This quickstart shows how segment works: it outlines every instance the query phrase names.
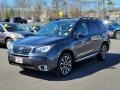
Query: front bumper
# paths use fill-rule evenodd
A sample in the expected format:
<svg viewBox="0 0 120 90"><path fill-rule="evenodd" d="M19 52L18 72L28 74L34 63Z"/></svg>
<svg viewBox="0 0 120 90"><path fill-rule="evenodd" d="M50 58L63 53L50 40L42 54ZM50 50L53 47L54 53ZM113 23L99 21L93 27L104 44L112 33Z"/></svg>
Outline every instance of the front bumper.
<svg viewBox="0 0 120 90"><path fill-rule="evenodd" d="M45 71L50 71L55 68L55 65L51 65L49 62L49 60L48 60L44 57L27 57L23 56L25 57L21 56L13 55L9 54L8 56L8 60L11 65L15 65L19 66L23 68L27 68L36 70ZM16 58L21 58L22 59L22 63L20 62L16 62Z"/></svg>
<svg viewBox="0 0 120 90"><path fill-rule="evenodd" d="M114 36L114 32L110 31L108 31L108 33L109 37L113 38Z"/></svg>

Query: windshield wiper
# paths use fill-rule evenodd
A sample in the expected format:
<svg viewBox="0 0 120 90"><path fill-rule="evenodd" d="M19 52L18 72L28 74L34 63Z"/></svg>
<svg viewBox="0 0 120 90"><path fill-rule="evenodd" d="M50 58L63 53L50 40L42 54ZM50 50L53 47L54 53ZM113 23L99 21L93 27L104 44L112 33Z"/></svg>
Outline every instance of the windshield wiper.
<svg viewBox="0 0 120 90"><path fill-rule="evenodd" d="M52 37L56 35L36 35L39 36L47 36Z"/></svg>

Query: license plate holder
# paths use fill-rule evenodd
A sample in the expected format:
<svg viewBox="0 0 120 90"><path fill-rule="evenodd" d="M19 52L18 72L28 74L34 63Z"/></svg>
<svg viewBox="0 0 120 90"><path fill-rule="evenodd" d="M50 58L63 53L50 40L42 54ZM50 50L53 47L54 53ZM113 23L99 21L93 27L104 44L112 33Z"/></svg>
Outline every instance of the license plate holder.
<svg viewBox="0 0 120 90"><path fill-rule="evenodd" d="M15 62L21 64L23 64L23 58L19 57L15 57Z"/></svg>

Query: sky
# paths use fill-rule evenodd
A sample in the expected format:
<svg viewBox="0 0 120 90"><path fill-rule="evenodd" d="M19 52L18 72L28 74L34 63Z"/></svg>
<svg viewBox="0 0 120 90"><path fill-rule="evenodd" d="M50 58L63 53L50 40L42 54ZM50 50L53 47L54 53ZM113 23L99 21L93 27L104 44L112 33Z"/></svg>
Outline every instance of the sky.
<svg viewBox="0 0 120 90"><path fill-rule="evenodd" d="M120 0L116 0L115 5L116 3L116 7L120 7Z"/></svg>
<svg viewBox="0 0 120 90"><path fill-rule="evenodd" d="M115 7L120 7L120 0L115 0ZM8 0L8 4L11 6L15 5L14 4L14 1L13 3L14 0ZM51 5L51 1L53 0L43 0L46 1L48 5ZM0 0L1 3L2 0Z"/></svg>
<svg viewBox="0 0 120 90"><path fill-rule="evenodd" d="M10 6L14 5L14 0L8 0L8 4L10 4ZM52 0L43 0L46 1L49 6ZM1 0L1 1L2 1L3 0Z"/></svg>

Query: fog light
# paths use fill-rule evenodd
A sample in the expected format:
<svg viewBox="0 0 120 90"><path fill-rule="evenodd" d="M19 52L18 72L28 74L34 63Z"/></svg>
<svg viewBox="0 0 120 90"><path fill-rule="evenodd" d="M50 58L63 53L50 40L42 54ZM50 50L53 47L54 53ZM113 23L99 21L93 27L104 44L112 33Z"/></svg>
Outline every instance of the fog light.
<svg viewBox="0 0 120 90"><path fill-rule="evenodd" d="M40 69L38 70L44 71L48 71L47 65L41 65L37 67Z"/></svg>

